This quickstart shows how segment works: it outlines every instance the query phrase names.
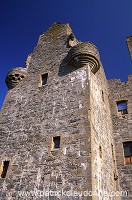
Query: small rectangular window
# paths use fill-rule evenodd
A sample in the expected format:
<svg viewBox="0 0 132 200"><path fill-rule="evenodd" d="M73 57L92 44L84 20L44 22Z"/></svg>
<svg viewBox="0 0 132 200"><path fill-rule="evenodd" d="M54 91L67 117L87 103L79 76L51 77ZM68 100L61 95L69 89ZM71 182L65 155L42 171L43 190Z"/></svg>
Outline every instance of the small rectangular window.
<svg viewBox="0 0 132 200"><path fill-rule="evenodd" d="M3 164L3 169L1 174L1 178L5 178L6 176L9 165L9 162L11 161L4 161Z"/></svg>
<svg viewBox="0 0 132 200"><path fill-rule="evenodd" d="M46 85L48 77L48 73L44 74L41 76L42 80L42 86Z"/></svg>
<svg viewBox="0 0 132 200"><path fill-rule="evenodd" d="M104 94L103 89L101 93L101 94L103 102L104 102Z"/></svg>
<svg viewBox="0 0 132 200"><path fill-rule="evenodd" d="M99 153L101 159L102 157L102 148L103 147L99 146Z"/></svg>
<svg viewBox="0 0 132 200"><path fill-rule="evenodd" d="M123 144L124 152L124 156L125 164L129 164L132 163L132 142L124 142Z"/></svg>
<svg viewBox="0 0 132 200"><path fill-rule="evenodd" d="M53 145L54 143L53 149L57 149L60 148L60 136L56 136L58 137L53 137Z"/></svg>
<svg viewBox="0 0 132 200"><path fill-rule="evenodd" d="M128 114L127 107L127 101L121 101L117 102L117 106L118 112L119 113L123 114L121 115Z"/></svg>

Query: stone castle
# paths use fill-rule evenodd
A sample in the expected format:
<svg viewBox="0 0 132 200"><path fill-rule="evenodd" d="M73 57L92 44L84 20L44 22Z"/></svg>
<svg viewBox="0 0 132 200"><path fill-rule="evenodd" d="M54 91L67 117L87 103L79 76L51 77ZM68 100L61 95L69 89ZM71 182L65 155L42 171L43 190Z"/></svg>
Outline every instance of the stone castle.
<svg viewBox="0 0 132 200"><path fill-rule="evenodd" d="M129 75L127 82L122 82L118 79L110 80L106 79L98 50L96 46L90 42L82 42L77 40L68 24L54 23L49 29L40 36L37 45L29 56L26 62L26 68L18 67L9 71L6 78L6 83L9 90L6 96L0 115L0 200L16 200L18 199L49 200L130 200L132 196L131 190L132 186L132 75ZM132 37L127 38L130 54L132 57Z"/></svg>

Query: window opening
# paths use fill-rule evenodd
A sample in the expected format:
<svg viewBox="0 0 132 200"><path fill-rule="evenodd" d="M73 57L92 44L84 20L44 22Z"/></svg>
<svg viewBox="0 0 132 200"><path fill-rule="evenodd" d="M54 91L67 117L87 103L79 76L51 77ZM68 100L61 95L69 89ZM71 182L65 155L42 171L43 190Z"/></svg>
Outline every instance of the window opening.
<svg viewBox="0 0 132 200"><path fill-rule="evenodd" d="M101 93L102 97L103 103L104 101L104 93L102 89L102 95Z"/></svg>
<svg viewBox="0 0 132 200"><path fill-rule="evenodd" d="M117 103L118 113L119 113L123 114L121 115L128 114L127 107L127 101L120 101L118 102Z"/></svg>
<svg viewBox="0 0 132 200"><path fill-rule="evenodd" d="M53 137L53 138L54 147L53 145L54 149L56 149L60 148L60 136L56 136L58 137Z"/></svg>
<svg viewBox="0 0 132 200"><path fill-rule="evenodd" d="M42 80L42 86L46 85L48 77L48 73L44 74L41 76Z"/></svg>
<svg viewBox="0 0 132 200"><path fill-rule="evenodd" d="M99 153L101 159L102 157L102 149L100 145L99 147Z"/></svg>
<svg viewBox="0 0 132 200"><path fill-rule="evenodd" d="M5 178L6 176L9 165L9 162L11 161L4 161L3 164L3 169L1 174L1 178Z"/></svg>
<svg viewBox="0 0 132 200"><path fill-rule="evenodd" d="M131 164L132 162L132 142L125 142L123 143L124 153L124 160L125 164Z"/></svg>

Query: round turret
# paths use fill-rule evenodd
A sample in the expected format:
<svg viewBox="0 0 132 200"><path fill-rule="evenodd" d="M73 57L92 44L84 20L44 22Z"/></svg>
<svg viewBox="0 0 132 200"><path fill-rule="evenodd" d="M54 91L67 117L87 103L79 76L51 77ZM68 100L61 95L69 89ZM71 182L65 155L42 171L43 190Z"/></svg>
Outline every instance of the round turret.
<svg viewBox="0 0 132 200"><path fill-rule="evenodd" d="M5 80L6 84L8 88L8 89L12 89L13 88L17 85L24 79L27 74L27 69L25 68L20 67L16 67L16 68L11 69L8 73Z"/></svg>
<svg viewBox="0 0 132 200"><path fill-rule="evenodd" d="M95 45L94 45L90 42L84 42L86 43L81 43L71 48L71 49L68 54L68 61L69 65L76 67L82 67L88 64L90 66L91 70L94 74L99 70L100 64L99 65L100 58L99 53Z"/></svg>

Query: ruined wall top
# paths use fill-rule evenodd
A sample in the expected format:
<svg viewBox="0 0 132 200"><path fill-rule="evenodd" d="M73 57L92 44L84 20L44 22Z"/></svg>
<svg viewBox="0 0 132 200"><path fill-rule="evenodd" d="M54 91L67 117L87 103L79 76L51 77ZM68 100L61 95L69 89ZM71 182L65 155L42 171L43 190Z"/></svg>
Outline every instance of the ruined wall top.
<svg viewBox="0 0 132 200"><path fill-rule="evenodd" d="M59 38L61 36L65 35L70 36L72 34L72 30L68 23L66 24L62 24L64 23L56 22L58 23L53 23L51 27L45 32L41 35L40 36L38 42L38 44L41 44L42 41L45 37L47 40L49 37L51 42L56 42ZM73 39L72 38L72 37L68 39L71 39L73 40L74 38L73 36Z"/></svg>
<svg viewBox="0 0 132 200"><path fill-rule="evenodd" d="M59 23L53 23L52 25L47 31L40 35L37 45L34 49L33 53L29 55L28 59L27 60L26 65L28 69L28 73L33 73L37 70L41 71L44 73L47 71L54 71L54 74L58 73L60 66L64 65L65 63L66 68L71 67L80 68L84 66L85 65L89 65L91 69L91 71L95 74L99 69L101 64L98 50L96 46L90 42L82 42L76 39L75 35L73 33L71 28L68 23L65 24L57 22Z"/></svg>
<svg viewBox="0 0 132 200"><path fill-rule="evenodd" d="M128 81L127 82L123 82L119 79L112 79L108 80L108 84L111 86L115 87L121 85L126 85L130 83L132 83L132 74L129 74L128 77Z"/></svg>
<svg viewBox="0 0 132 200"><path fill-rule="evenodd" d="M113 101L116 102L118 101L127 100L129 99L131 102L130 98L131 100L131 95L132 91L131 87L132 83L132 75L131 73L128 77L128 81L124 82L120 82L122 81L120 79L116 79L108 80L108 85L110 98L111 100L110 99L113 108L113 106L114 105L114 107L115 105L114 109L112 109L114 114L117 115L116 108L116 107L115 103L113 104Z"/></svg>

